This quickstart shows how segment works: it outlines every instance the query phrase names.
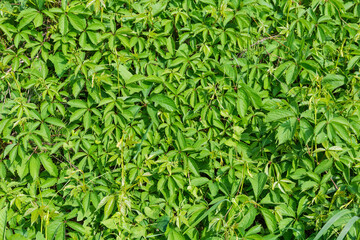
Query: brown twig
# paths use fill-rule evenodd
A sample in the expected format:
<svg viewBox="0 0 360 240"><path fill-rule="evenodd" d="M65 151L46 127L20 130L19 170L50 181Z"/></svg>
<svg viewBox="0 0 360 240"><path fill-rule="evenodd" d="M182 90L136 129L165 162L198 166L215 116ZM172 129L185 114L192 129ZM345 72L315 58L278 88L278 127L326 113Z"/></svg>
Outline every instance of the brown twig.
<svg viewBox="0 0 360 240"><path fill-rule="evenodd" d="M29 161L32 156L36 151L38 148L38 147L37 145L29 157L28 160Z"/></svg>
<svg viewBox="0 0 360 240"><path fill-rule="evenodd" d="M338 190L338 186L337 185L334 181L332 177L330 177L331 180L333 184L336 189L337 190ZM329 172L325 171L326 174Z"/></svg>

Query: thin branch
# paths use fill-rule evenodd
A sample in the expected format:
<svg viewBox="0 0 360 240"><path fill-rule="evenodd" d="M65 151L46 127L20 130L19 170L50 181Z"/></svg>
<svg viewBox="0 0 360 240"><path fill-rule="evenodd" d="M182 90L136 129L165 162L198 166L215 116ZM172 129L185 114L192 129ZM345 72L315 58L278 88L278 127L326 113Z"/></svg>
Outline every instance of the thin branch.
<svg viewBox="0 0 360 240"><path fill-rule="evenodd" d="M237 55L238 58L241 58L243 54L247 52L249 49L250 48L251 48L264 42L265 41L269 40L270 39L275 39L281 36L282 35L272 35L274 36L270 36L259 40L253 44L249 46L246 50L242 52Z"/></svg>

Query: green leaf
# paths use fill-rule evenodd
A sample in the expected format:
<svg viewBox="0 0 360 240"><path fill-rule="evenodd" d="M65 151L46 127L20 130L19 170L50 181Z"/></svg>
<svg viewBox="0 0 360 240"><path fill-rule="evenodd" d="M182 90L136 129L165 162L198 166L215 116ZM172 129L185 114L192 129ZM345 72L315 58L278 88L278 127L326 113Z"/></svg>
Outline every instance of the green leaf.
<svg viewBox="0 0 360 240"><path fill-rule="evenodd" d="M83 1L5 0L0 3L0 70L0 213L7 205L6 240L27 239L53 240L76 239L167 239L300 239L313 238L338 207L355 208L349 214L338 219L321 238L336 238L344 226L342 238L357 237L359 221L351 217L359 215L355 205L359 203L360 182L359 143L360 138L359 23L360 1L326 0L304 1L301 5L296 1L187 0L181 1L158 0L128 1L87 0Z"/></svg>
<svg viewBox="0 0 360 240"><path fill-rule="evenodd" d="M40 27L43 23L43 15L39 13L38 13L34 19L33 21L35 28Z"/></svg>
<svg viewBox="0 0 360 240"><path fill-rule="evenodd" d="M30 22L34 20L34 19L37 15L37 13L35 9L29 9L27 10L32 10L32 11L27 13L20 22L18 26L18 30L20 30L26 26L29 25Z"/></svg>
<svg viewBox="0 0 360 240"><path fill-rule="evenodd" d="M180 233L176 230L174 229L170 229L168 234L167 236L167 240L185 240L185 237Z"/></svg>
<svg viewBox="0 0 360 240"><path fill-rule="evenodd" d="M246 93L243 89L239 89L238 94L238 100L236 104L238 113L241 117L245 117L247 111L249 106L249 99Z"/></svg>
<svg viewBox="0 0 360 240"><path fill-rule="evenodd" d="M101 221L102 224L109 229L113 229L113 230L117 229L117 221L113 218L109 218L111 219L108 219Z"/></svg>
<svg viewBox="0 0 360 240"><path fill-rule="evenodd" d="M156 126L160 123L159 122L157 114L158 111L157 110L154 106L151 105L153 104L148 104L146 108L147 109L147 113L148 113L152 121Z"/></svg>
<svg viewBox="0 0 360 240"><path fill-rule="evenodd" d="M146 215L147 216L152 219L157 219L159 217L159 213L158 209L154 208L146 207L145 206L144 211Z"/></svg>
<svg viewBox="0 0 360 240"><path fill-rule="evenodd" d="M274 110L268 113L265 119L266 122L270 122L277 121L281 120L285 118L294 117L295 115L292 111L284 109L276 109L278 110Z"/></svg>
<svg viewBox="0 0 360 240"><path fill-rule="evenodd" d="M289 86L291 84L295 81L297 74L297 68L295 64L293 64L295 63L291 64L289 68L287 69L286 74L286 82Z"/></svg>
<svg viewBox="0 0 360 240"><path fill-rule="evenodd" d="M79 108L87 109L88 107L86 103L86 102L83 101L78 99L74 99L76 100L71 100L66 103L72 107Z"/></svg>
<svg viewBox="0 0 360 240"><path fill-rule="evenodd" d="M117 64L116 66L118 71L119 71L119 73L121 76L125 81L125 82L130 80L133 75L133 74L129 72L127 68L121 64Z"/></svg>
<svg viewBox="0 0 360 240"><path fill-rule="evenodd" d="M36 236L36 240L46 240L46 239L42 233L41 232L37 232Z"/></svg>
<svg viewBox="0 0 360 240"><path fill-rule="evenodd" d="M10 118L6 119L4 119L0 121L0 136L1 134L3 131L3 130L10 120Z"/></svg>
<svg viewBox="0 0 360 240"><path fill-rule="evenodd" d="M316 174L320 174L328 170L332 167L333 163L333 160L331 159L326 159L324 160L316 167L314 171Z"/></svg>
<svg viewBox="0 0 360 240"><path fill-rule="evenodd" d="M110 196L107 200L107 202L104 209L104 220L108 218L112 212L114 208L115 204L115 196L114 195Z"/></svg>
<svg viewBox="0 0 360 240"><path fill-rule="evenodd" d="M200 0L201 2L214 6L216 6L216 4L214 0Z"/></svg>
<svg viewBox="0 0 360 240"><path fill-rule="evenodd" d="M195 179L191 180L191 185L196 186L201 186L209 182L209 179L204 177L196 177L198 178L193 178Z"/></svg>
<svg viewBox="0 0 360 240"><path fill-rule="evenodd" d="M45 121L46 122L52 125L60 127L64 127L62 128L66 127L64 123L59 119L54 117L48 117L50 118L46 118Z"/></svg>
<svg viewBox="0 0 360 240"><path fill-rule="evenodd" d="M156 94L151 97L150 100L164 108L169 111L176 111L176 106L173 100L166 96L162 94Z"/></svg>
<svg viewBox="0 0 360 240"><path fill-rule="evenodd" d="M339 136L344 140L349 143L351 142L350 135L346 128L345 129L344 125L337 122L331 122L330 124L332 125L338 135Z"/></svg>
<svg viewBox="0 0 360 240"><path fill-rule="evenodd" d="M315 61L311 60L307 60L303 61L299 64L305 69L311 71L315 73L319 71L319 66Z"/></svg>
<svg viewBox="0 0 360 240"><path fill-rule="evenodd" d="M146 79L145 76L141 75L135 75L131 76L128 80L125 81L126 84L134 83L132 82L138 82Z"/></svg>
<svg viewBox="0 0 360 240"><path fill-rule="evenodd" d="M168 1L166 0L161 0L163 1L159 1L152 6L152 15L155 16L157 15L166 8Z"/></svg>
<svg viewBox="0 0 360 240"><path fill-rule="evenodd" d="M58 175L58 170L56 166L51 159L46 153L41 153L39 156L40 159L42 164L48 173L52 176L57 177Z"/></svg>
<svg viewBox="0 0 360 240"><path fill-rule="evenodd" d="M252 178L250 178L250 180L255 196L256 201L257 201L263 190L265 186L267 179L267 175L264 173L258 173Z"/></svg>
<svg viewBox="0 0 360 240"><path fill-rule="evenodd" d="M76 222L72 221L67 221L66 223L69 227L78 232L85 235L87 231L86 230L84 226Z"/></svg>
<svg viewBox="0 0 360 240"><path fill-rule="evenodd" d="M186 148L187 146L185 138L182 132L181 131L180 129L178 132L177 130L177 139L180 146L180 150L181 148L182 150Z"/></svg>
<svg viewBox="0 0 360 240"><path fill-rule="evenodd" d="M255 108L260 108L262 105L262 100L258 93L254 90L245 84L241 84L242 88L244 89L247 94L248 98L249 97L252 104Z"/></svg>
<svg viewBox="0 0 360 240"><path fill-rule="evenodd" d="M347 70L350 70L354 68L355 64L359 61L360 57L360 56L355 56L351 58L348 63Z"/></svg>
<svg viewBox="0 0 360 240"><path fill-rule="evenodd" d="M337 88L344 85L345 83L345 77L341 75L329 74L322 79L322 85L329 90L332 91Z"/></svg>
<svg viewBox="0 0 360 240"><path fill-rule="evenodd" d="M56 74L60 77L64 74L67 68L67 62L68 62L65 56L61 53L57 52L55 55L51 55L50 54L49 59L53 64L54 65Z"/></svg>
<svg viewBox="0 0 360 240"><path fill-rule="evenodd" d="M40 159L35 156L32 156L30 159L29 167L30 169L30 174L34 180L38 178L40 170Z"/></svg>
<svg viewBox="0 0 360 240"><path fill-rule="evenodd" d="M54 220L56 221L51 221L47 228L47 233L48 239L55 240L65 240L65 223L59 219Z"/></svg>
<svg viewBox="0 0 360 240"><path fill-rule="evenodd" d="M174 55L175 53L175 43L172 37L168 37L170 38L167 38L166 43L167 48L171 55Z"/></svg>
<svg viewBox="0 0 360 240"><path fill-rule="evenodd" d="M61 0L61 7L63 11L65 11L67 7L68 3L68 0Z"/></svg>
<svg viewBox="0 0 360 240"><path fill-rule="evenodd" d="M241 220L239 224L239 227L246 229L250 227L254 222L257 214L257 211L255 207L251 206L245 215Z"/></svg>
<svg viewBox="0 0 360 240"><path fill-rule="evenodd" d="M84 123L84 126L85 130L89 129L91 126L92 121L91 119L91 115L89 111L86 111L86 112L83 119Z"/></svg>
<svg viewBox="0 0 360 240"><path fill-rule="evenodd" d="M293 117L284 122L278 127L276 137L281 145L287 141L292 140L293 136L294 137L297 124L297 119Z"/></svg>
<svg viewBox="0 0 360 240"><path fill-rule="evenodd" d="M8 207L7 205L1 209L0 212L0 238L1 240L5 240L6 238L6 233L7 217Z"/></svg>
<svg viewBox="0 0 360 240"><path fill-rule="evenodd" d="M83 18L79 17L76 15L72 13L68 13L68 15L67 15L69 20L71 24L76 30L80 31L84 31L84 30L86 27L86 20Z"/></svg>
<svg viewBox="0 0 360 240"><path fill-rule="evenodd" d="M318 183L317 183L313 181L305 181L307 182L303 182L301 186L301 189L303 192L315 187L318 186Z"/></svg>
<svg viewBox="0 0 360 240"><path fill-rule="evenodd" d="M79 109L77 110L72 114L70 118L70 122L76 121L77 120L81 118L85 113L86 111L87 113L87 109Z"/></svg>
<svg viewBox="0 0 360 240"><path fill-rule="evenodd" d="M300 200L298 204L297 211L297 216L300 217L301 215L307 207L308 205L308 201L306 196L303 196Z"/></svg>
<svg viewBox="0 0 360 240"><path fill-rule="evenodd" d="M202 214L202 216L200 217L185 230L184 234L186 234L189 230L194 228L198 224L212 212L217 208L219 204L225 201L231 202L227 199L223 199L218 201L212 206L212 207Z"/></svg>
<svg viewBox="0 0 360 240"><path fill-rule="evenodd" d="M161 230L159 231L165 232L170 221L170 217L166 216L163 216L159 218L156 222L157 222L156 227L157 228Z"/></svg>
<svg viewBox="0 0 360 240"><path fill-rule="evenodd" d="M69 28L69 23L67 17L66 18L65 14L62 14L59 19L59 29L61 34L64 35L68 32Z"/></svg>
<svg viewBox="0 0 360 240"><path fill-rule="evenodd" d="M302 139L306 144L311 140L314 135L314 130L311 124L305 119L301 118L300 121L300 133L299 131L300 136Z"/></svg>
<svg viewBox="0 0 360 240"><path fill-rule="evenodd" d="M260 208L260 210L264 218L266 225L268 228L272 233L276 231L277 227L277 223L275 217L275 215L269 210L265 208Z"/></svg>
<svg viewBox="0 0 360 240"><path fill-rule="evenodd" d="M10 144L6 146L4 152L3 153L3 157L6 157L9 153L10 152L16 147L16 144L14 143L12 144Z"/></svg>

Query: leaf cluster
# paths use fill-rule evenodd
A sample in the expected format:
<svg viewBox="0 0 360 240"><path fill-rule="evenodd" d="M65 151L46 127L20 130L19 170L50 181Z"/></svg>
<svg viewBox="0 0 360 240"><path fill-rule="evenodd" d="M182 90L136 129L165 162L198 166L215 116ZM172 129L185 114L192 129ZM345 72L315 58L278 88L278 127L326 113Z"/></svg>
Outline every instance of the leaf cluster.
<svg viewBox="0 0 360 240"><path fill-rule="evenodd" d="M295 239L358 239L360 235L359 211L360 195L359 181L360 151L360 71L360 1L336 0L293 1L265 0L162 0L158 1L148 0L8 0L0 3L0 239L34 239L38 240L83 239Z"/></svg>

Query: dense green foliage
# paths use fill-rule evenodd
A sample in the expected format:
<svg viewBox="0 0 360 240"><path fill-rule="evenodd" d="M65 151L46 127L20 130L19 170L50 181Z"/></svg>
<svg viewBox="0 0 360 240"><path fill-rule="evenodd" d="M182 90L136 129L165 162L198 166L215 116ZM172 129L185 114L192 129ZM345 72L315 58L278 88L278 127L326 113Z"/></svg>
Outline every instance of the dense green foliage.
<svg viewBox="0 0 360 240"><path fill-rule="evenodd" d="M2 0L0 7L0 239L34 239L38 240L83 239L252 239L359 239L360 168L360 71L360 1L322 0L309 1L251 0L143 0L139 1L95 0Z"/></svg>

